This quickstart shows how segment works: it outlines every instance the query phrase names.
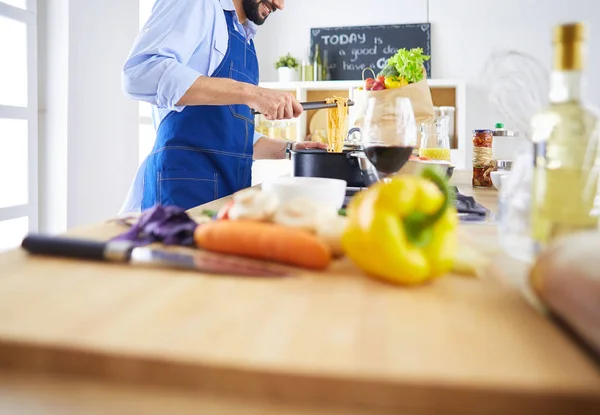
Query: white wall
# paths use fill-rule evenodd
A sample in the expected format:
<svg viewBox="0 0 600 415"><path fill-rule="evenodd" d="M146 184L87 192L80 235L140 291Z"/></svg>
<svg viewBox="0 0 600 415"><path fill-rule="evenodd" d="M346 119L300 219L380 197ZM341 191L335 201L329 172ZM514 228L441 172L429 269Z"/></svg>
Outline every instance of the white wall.
<svg viewBox="0 0 600 415"><path fill-rule="evenodd" d="M138 2L117 0L48 0L40 12L40 90L42 97L40 101L40 134L41 152L40 186L42 190L40 227L42 231L59 232L67 228L102 221L116 214L124 199L138 164L138 104L125 97L121 89L121 69L138 30Z"/></svg>
<svg viewBox="0 0 600 415"><path fill-rule="evenodd" d="M432 27L432 78L463 79L467 82L467 130L493 127L494 123L502 120L500 115L494 112L487 101L487 90L480 78L484 61L493 51L501 49L514 49L530 54L538 60L549 70L551 66L551 48L552 26L561 22L584 20L588 22L589 38L589 73L600 73L600 1L595 0L374 0L368 2L356 0L304 0L286 2L286 9L271 16L258 33L256 45L260 61L261 81L276 81L278 77L272 63L281 55L289 52L302 59L310 41L310 28L342 26L426 22L428 17ZM600 105L600 80L590 78L586 96L596 105Z"/></svg>
<svg viewBox="0 0 600 415"><path fill-rule="evenodd" d="M261 81L277 81L277 73L273 65L279 56L290 53L300 59L304 59L310 43L310 28L317 27L323 27L411 23L427 22L427 0L373 0L369 1L359 0L293 0L287 1L284 11L278 11L268 18L264 25L259 29L255 43L260 63ZM454 0L445 0L450 2Z"/></svg>

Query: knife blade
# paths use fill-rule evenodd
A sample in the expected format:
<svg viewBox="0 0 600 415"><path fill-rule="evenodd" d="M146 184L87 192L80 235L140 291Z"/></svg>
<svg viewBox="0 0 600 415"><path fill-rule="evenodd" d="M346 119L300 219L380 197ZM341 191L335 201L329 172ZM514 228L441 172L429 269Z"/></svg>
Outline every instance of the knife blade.
<svg viewBox="0 0 600 415"><path fill-rule="evenodd" d="M249 259L199 250L190 254L143 247L136 247L133 243L126 241L101 241L36 234L28 234L22 241L21 247L31 254L67 257L98 261L128 263L133 265L192 270L199 272L214 274L224 274L250 276L285 276L290 274L285 268Z"/></svg>
<svg viewBox="0 0 600 415"><path fill-rule="evenodd" d="M332 108L338 107L336 103L328 103L324 101L313 101L309 102L302 102L301 105L305 111ZM348 100L346 106L353 106L354 104L353 100ZM253 109L251 111L253 115L257 115L261 114L261 113Z"/></svg>

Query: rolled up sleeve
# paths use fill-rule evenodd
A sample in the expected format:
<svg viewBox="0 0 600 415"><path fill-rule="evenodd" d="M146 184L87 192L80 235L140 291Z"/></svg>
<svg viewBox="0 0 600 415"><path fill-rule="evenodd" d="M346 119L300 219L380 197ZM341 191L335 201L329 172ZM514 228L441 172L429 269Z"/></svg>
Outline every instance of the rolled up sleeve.
<svg viewBox="0 0 600 415"><path fill-rule="evenodd" d="M165 109L180 111L185 108L176 104L200 75L206 77L206 73L190 68L187 64L201 42L210 41L214 24L216 10L214 0L157 0L149 19L138 36L124 66L122 74L123 89L126 95L133 99L144 101ZM210 57L206 55L207 65Z"/></svg>
<svg viewBox="0 0 600 415"><path fill-rule="evenodd" d="M260 133L255 131L254 133L253 144L257 144L255 143L262 137L264 137L264 134Z"/></svg>

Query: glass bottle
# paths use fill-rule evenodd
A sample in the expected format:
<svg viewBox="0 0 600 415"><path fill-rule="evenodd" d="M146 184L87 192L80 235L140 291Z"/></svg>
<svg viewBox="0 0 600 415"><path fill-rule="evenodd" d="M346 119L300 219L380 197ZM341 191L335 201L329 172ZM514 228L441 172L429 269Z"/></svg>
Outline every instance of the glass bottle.
<svg viewBox="0 0 600 415"><path fill-rule="evenodd" d="M322 80L329 80L330 78L329 61L328 56L328 52L326 49L323 53L322 74Z"/></svg>
<svg viewBox="0 0 600 415"><path fill-rule="evenodd" d="M310 48L307 48L306 55L305 54L306 59L302 62L302 75L301 80L305 82L308 81L312 81L313 79L313 69L312 60L313 58L311 53Z"/></svg>
<svg viewBox="0 0 600 415"><path fill-rule="evenodd" d="M586 230L597 229L599 216L598 177L598 170L600 166L600 157L598 149L598 135L600 126L596 114L581 101L581 90L585 36L583 23L556 26L554 36L554 62L549 95L550 101L549 107L532 118L532 140L534 144L534 168L532 202L532 235L537 253L549 243L560 236Z"/></svg>
<svg viewBox="0 0 600 415"><path fill-rule="evenodd" d="M319 44L316 44L313 59L313 80L316 81L321 81L322 79L322 63Z"/></svg>

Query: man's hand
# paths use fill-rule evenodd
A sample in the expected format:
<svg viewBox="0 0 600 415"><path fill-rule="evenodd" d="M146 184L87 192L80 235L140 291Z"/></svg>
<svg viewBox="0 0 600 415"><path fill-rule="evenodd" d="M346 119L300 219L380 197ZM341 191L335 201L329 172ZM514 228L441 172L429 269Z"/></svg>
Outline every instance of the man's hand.
<svg viewBox="0 0 600 415"><path fill-rule="evenodd" d="M249 95L247 103L250 107L258 111L264 115L267 120L275 120L297 118L303 111L301 104L292 94L288 92L258 87L255 87Z"/></svg>
<svg viewBox="0 0 600 415"><path fill-rule="evenodd" d="M293 148L294 150L313 149L327 149L327 144L318 142L306 141L304 142L298 142L294 144Z"/></svg>
<svg viewBox="0 0 600 415"><path fill-rule="evenodd" d="M277 159L284 159L286 156L285 152L287 141L279 139L275 139L266 137L261 137L254 145L254 153L253 158L254 160ZM306 142L295 142L293 146L293 150L312 149L326 149L327 145L323 143L313 142L308 141Z"/></svg>

